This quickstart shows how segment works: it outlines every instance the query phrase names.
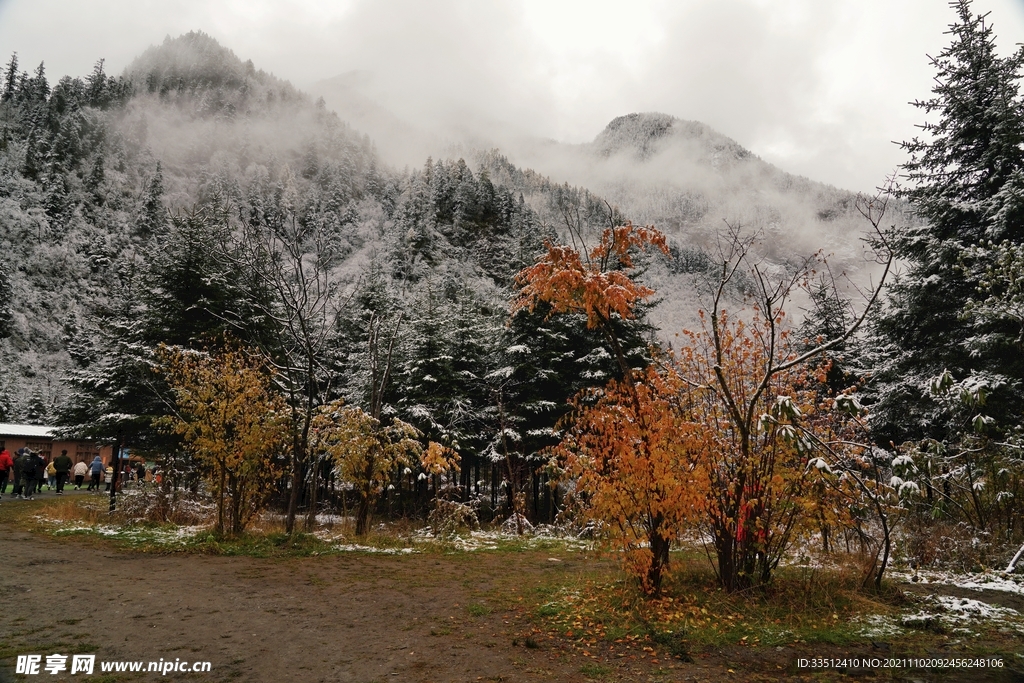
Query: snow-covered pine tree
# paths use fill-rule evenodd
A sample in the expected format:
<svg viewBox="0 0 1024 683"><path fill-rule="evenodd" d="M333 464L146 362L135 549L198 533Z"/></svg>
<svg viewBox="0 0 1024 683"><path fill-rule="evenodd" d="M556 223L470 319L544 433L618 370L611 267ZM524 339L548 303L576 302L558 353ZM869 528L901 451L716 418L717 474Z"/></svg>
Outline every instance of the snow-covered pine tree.
<svg viewBox="0 0 1024 683"><path fill-rule="evenodd" d="M146 310L142 302L143 274L140 258L124 255L113 264L106 296L88 311L85 327L89 341L88 348L79 348L75 355L75 366L66 372L64 380L68 387L68 395L56 411L56 424L69 435L92 437L109 443L117 439L134 449L155 450L167 441L153 423L155 417L166 414L168 405L154 391L152 347L144 341Z"/></svg>
<svg viewBox="0 0 1024 683"><path fill-rule="evenodd" d="M1009 348L994 321L965 322L963 314L969 300L977 298L981 272L985 269L985 257L974 249L994 241L1024 241L1021 193L1013 190L1024 185L1024 107L1017 87L1024 61L1024 47L1005 58L997 53L993 31L985 15L974 15L968 0L955 3L958 19L949 30L953 42L931 61L937 72L932 98L914 103L929 118L921 127L923 134L902 145L911 158L902 166L902 196L922 220L921 226L893 231L892 246L907 268L890 290L887 305L876 318L866 352L873 355L872 415L878 441L885 442L927 437L942 439L954 437L962 421L948 410L949 403L935 400L929 391L930 380L948 370L957 380L971 378L997 392L988 404L1005 426L1024 415L1024 399L1019 380L1024 374L1024 354Z"/></svg>
<svg viewBox="0 0 1024 683"><path fill-rule="evenodd" d="M13 290L10 277L5 270L0 269L0 340L10 336L13 330Z"/></svg>

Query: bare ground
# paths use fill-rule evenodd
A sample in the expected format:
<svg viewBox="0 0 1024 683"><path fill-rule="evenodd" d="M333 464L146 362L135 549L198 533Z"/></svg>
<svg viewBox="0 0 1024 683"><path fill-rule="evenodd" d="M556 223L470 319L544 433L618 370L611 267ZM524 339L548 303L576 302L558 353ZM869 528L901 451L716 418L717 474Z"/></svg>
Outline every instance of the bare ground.
<svg viewBox="0 0 1024 683"><path fill-rule="evenodd" d="M386 555L353 554L307 558L269 559L178 554L155 555L116 550L103 541L49 537L0 521L0 680L89 680L81 675L14 675L15 654L96 653L98 661L175 659L211 661L210 674L170 673L165 679L201 680L402 682L493 681L735 681L798 680L1013 681L1022 679L1007 671L894 674L883 671L833 671L811 675L794 669L797 656L884 656L892 654L868 645L859 651L818 646L763 648L736 647L699 653L693 663L664 658L657 662L611 654L588 658L572 641L538 631L532 617L531 590L592 567L592 561L549 551L509 553ZM93 680L118 681L146 678L145 674L98 675Z"/></svg>

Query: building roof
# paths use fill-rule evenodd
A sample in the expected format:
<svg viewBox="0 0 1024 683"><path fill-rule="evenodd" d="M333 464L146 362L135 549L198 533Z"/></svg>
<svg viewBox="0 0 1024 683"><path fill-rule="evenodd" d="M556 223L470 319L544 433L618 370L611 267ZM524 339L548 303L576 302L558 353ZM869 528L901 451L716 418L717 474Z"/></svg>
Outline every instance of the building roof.
<svg viewBox="0 0 1024 683"><path fill-rule="evenodd" d="M55 431L55 427L21 424L14 424L0 423L0 436L36 438L52 438Z"/></svg>

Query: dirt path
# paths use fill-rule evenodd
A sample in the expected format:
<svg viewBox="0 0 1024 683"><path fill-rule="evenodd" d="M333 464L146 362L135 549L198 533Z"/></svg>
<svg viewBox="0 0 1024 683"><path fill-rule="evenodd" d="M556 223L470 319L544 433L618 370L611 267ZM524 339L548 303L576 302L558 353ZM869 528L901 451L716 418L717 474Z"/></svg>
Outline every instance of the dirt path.
<svg viewBox="0 0 1024 683"><path fill-rule="evenodd" d="M174 659L211 661L211 674L168 674L173 679L271 681L584 681L581 662L535 633L536 649L521 646L532 627L514 610L487 600L496 582L542 583L546 573L572 571L573 559L554 564L542 553L459 555L351 555L284 560L175 554L151 555L124 552L76 539L55 539L4 528L0 588L0 641L5 651L45 654L96 653L97 661ZM647 680L648 667L617 670L612 680ZM0 663L0 680L12 680L13 658ZM43 675L42 680L80 680L80 676Z"/></svg>
<svg viewBox="0 0 1024 683"><path fill-rule="evenodd" d="M474 618L467 611L468 590L461 586L468 569L446 563L446 577L435 569L440 560L425 556L351 556L277 560L180 555L142 555L13 532L5 534L0 594L4 595L0 627L19 651L33 645L92 644L99 660L191 659L212 661L212 679L327 681L516 680L528 680L532 671L551 670L558 680L571 680L571 673L540 651L510 646L517 628L497 611ZM517 566L510 571L532 571L530 567Z"/></svg>
<svg viewBox="0 0 1024 683"><path fill-rule="evenodd" d="M592 565L567 553L554 553L563 561L551 562L549 552L387 556L358 554L311 558L267 559L176 554L151 555L113 550L107 543L30 534L0 523L0 680L91 680L79 675L14 676L14 654L94 653L99 661L210 660L210 674L170 673L162 680L399 682L498 681L763 681L789 677L795 656L833 656L825 652L740 648L701 655L695 663L606 660L597 667L566 642L534 631L526 609L517 608L516 595ZM91 679L111 682L161 676L132 674L98 675ZM812 680L855 680L843 675L819 676ZM921 676L912 680L969 680ZM522 646L528 635L535 647Z"/></svg>

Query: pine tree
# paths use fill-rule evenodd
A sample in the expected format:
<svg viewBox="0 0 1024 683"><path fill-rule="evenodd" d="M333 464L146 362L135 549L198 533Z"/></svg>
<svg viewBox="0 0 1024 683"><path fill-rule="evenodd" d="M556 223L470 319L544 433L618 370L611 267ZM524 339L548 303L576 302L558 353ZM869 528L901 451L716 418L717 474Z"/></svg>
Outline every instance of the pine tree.
<svg viewBox="0 0 1024 683"><path fill-rule="evenodd" d="M141 236L148 237L160 233L166 223L166 210L163 204L163 176L160 162L157 162L155 173L148 183L142 208L142 212L138 222L138 231Z"/></svg>
<svg viewBox="0 0 1024 683"><path fill-rule="evenodd" d="M166 414L169 405L154 389L159 383L153 369L152 348L144 343L142 332L145 310L140 296L143 284L139 263L126 257L112 264L106 302L90 311L86 327L91 347L81 346L76 350L75 367L66 372L64 379L69 389L68 397L57 409L56 423L69 434L95 438L108 442L124 439L131 447L146 451L167 444L167 438L154 426L154 418Z"/></svg>
<svg viewBox="0 0 1024 683"><path fill-rule="evenodd" d="M10 277L3 269L0 269L0 339L4 339L12 334L14 329L13 308L13 289Z"/></svg>
<svg viewBox="0 0 1024 683"><path fill-rule="evenodd" d="M211 208L193 210L173 216L168 234L154 249L143 295L146 307L142 333L147 343L154 346L160 343L196 348L211 344L226 333L246 341L257 333L258 317L247 300L258 291L244 291L244 274L237 271L224 254L225 245L229 243L229 227Z"/></svg>
<svg viewBox="0 0 1024 683"><path fill-rule="evenodd" d="M0 94L0 102L8 102L13 99L17 91L18 75L18 66L17 53L13 53L11 58L5 70L3 91Z"/></svg>
<svg viewBox="0 0 1024 683"><path fill-rule="evenodd" d="M1017 85L1024 62L1024 47L1007 58L997 55L994 35L986 15L974 16L968 0L955 3L959 21L951 26L952 43L931 61L937 72L932 99L913 103L926 114L937 117L920 125L924 135L902 144L911 158L901 167L906 183L901 192L923 224L894 232L891 241L897 257L906 264L906 271L891 289L888 304L876 319L869 349L876 357L872 390L874 425L882 443L926 436L943 439L955 431L956 418L929 394L929 382L947 370L958 379L971 376L1002 392L991 404L1004 414L1021 414L1024 402L1014 379L1024 376L1023 356L991 342L991 330L973 328L961 318L966 305L976 295L984 259L972 258L972 249L993 240L1024 241L1020 194L1010 190L1024 185L1024 111Z"/></svg>

